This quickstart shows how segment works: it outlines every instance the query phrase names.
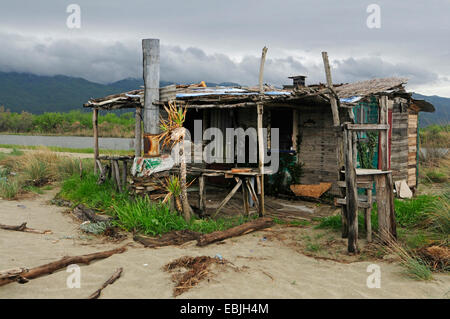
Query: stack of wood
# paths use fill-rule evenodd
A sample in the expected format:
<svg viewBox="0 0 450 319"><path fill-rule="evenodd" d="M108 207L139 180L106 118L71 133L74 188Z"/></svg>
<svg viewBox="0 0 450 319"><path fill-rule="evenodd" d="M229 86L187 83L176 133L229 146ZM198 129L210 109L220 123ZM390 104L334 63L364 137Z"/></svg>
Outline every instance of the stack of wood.
<svg viewBox="0 0 450 319"><path fill-rule="evenodd" d="M163 181L165 176L166 178L170 174L166 171L158 173L155 173L150 176L139 177L133 176L131 178L130 185L130 189L132 193L143 196L148 195L150 199L159 199L167 194L167 190L165 189Z"/></svg>

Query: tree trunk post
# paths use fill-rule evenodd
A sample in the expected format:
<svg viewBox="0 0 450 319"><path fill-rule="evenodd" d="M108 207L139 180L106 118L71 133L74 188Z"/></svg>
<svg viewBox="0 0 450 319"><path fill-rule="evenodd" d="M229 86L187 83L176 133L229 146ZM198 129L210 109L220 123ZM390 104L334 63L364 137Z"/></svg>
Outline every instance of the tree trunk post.
<svg viewBox="0 0 450 319"><path fill-rule="evenodd" d="M332 80L330 67L327 52L322 52L322 54L327 83L327 86L331 89L333 89L333 85ZM329 96L330 100L333 119L333 125L335 126L339 126L340 124L337 102L334 96L330 93Z"/></svg>
<svg viewBox="0 0 450 319"><path fill-rule="evenodd" d="M159 145L153 145L157 140L156 135L159 135L159 106L153 104L154 101L159 100L160 65L160 43L159 39L142 39L143 65L144 93L144 136L150 136L150 139L145 138L144 147L144 154L149 155L150 146L154 146L150 149L154 152L150 155L155 156L159 155ZM148 143L151 139L152 145Z"/></svg>
<svg viewBox="0 0 450 319"><path fill-rule="evenodd" d="M260 187L259 214L260 217L264 216L265 212L264 201L264 145L263 122L263 105L260 101L257 105L257 127L258 149L258 164L260 176ZM262 100L262 95L264 91L263 87L263 83L264 67L267 51L267 47L262 48L262 54L260 63L259 78L259 91Z"/></svg>
<svg viewBox="0 0 450 319"><path fill-rule="evenodd" d="M345 165L346 187L346 201L348 224L348 253L357 253L358 251L357 241L358 237L358 203L356 181L356 172L353 161L352 150L352 132L345 129L344 132L345 154Z"/></svg>
<svg viewBox="0 0 450 319"><path fill-rule="evenodd" d="M94 146L94 174L97 174L98 170L96 162L98 160L99 154L98 134L98 108L94 108L93 111L93 120L92 118L93 124Z"/></svg>

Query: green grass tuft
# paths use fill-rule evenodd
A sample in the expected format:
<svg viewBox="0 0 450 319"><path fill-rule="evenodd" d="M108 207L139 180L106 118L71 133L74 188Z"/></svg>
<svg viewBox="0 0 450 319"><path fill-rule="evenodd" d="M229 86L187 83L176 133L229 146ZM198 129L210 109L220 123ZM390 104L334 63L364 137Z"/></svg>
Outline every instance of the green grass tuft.
<svg viewBox="0 0 450 319"><path fill-rule="evenodd" d="M12 179L0 178L0 197L6 199L15 199L20 191L21 186L19 181L15 179Z"/></svg>
<svg viewBox="0 0 450 319"><path fill-rule="evenodd" d="M213 219L198 219L192 218L189 223L185 222L184 218L176 212L170 211L170 205L152 201L145 197L134 197L125 192L120 193L115 191L114 185L108 180L103 184L97 185L97 178L94 174L88 173L81 180L78 174L75 174L63 182L61 191L58 195L60 198L71 201L75 204L81 203L89 207L100 210L112 216L116 217L114 224L127 231L133 231L153 236L162 234L170 231L187 229L198 232L204 233L208 233L219 230L224 230L245 222L249 219L245 217Z"/></svg>

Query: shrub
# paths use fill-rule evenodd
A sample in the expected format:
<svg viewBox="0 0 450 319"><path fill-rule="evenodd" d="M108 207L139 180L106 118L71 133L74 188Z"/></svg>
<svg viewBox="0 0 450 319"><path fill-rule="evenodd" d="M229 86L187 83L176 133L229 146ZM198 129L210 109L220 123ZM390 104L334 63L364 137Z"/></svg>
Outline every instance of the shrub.
<svg viewBox="0 0 450 319"><path fill-rule="evenodd" d="M421 195L411 199L400 200L402 199L395 199L395 206L396 220L399 225L405 227L410 227L417 226L425 220L426 216L425 212L427 209L437 198L436 196L425 195Z"/></svg>
<svg viewBox="0 0 450 319"><path fill-rule="evenodd" d="M400 263L404 268L404 273L408 276L413 279L420 280L429 280L433 279L431 270L428 264L416 254L412 251L405 248L398 242L393 240L389 240L386 245L386 250L400 258Z"/></svg>
<svg viewBox="0 0 450 319"><path fill-rule="evenodd" d="M179 230L188 228L186 223L181 215L170 211L169 206L164 204L151 202L147 197L138 197L133 200L128 200L122 201L115 206L114 210L119 221L117 225L127 230L138 231L148 235L155 235L165 233L174 230Z"/></svg>
<svg viewBox="0 0 450 319"><path fill-rule="evenodd" d="M439 171L440 170L434 169L426 172L426 178L430 181L436 183L442 183L446 182L448 178L446 174Z"/></svg>
<svg viewBox="0 0 450 319"><path fill-rule="evenodd" d="M6 199L15 199L20 190L20 184L18 180L14 179L9 179L9 180L3 177L4 178L0 178L0 197Z"/></svg>
<svg viewBox="0 0 450 319"><path fill-rule="evenodd" d="M425 211L427 227L431 230L436 232L449 235L450 231L450 194L448 193L440 196L426 207Z"/></svg>

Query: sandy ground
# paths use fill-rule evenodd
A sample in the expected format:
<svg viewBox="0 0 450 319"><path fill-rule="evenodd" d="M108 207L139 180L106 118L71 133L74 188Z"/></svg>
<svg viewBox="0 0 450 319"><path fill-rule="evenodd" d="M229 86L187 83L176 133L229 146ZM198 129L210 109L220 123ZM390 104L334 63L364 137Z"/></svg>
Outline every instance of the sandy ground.
<svg viewBox="0 0 450 319"><path fill-rule="evenodd" d="M62 211L66 209L46 204L55 195L56 189L34 198L17 201L0 200L0 223L14 225L27 221L29 227L39 229L51 229L53 234L46 235L0 230L0 270L23 266L29 268L54 261L66 255L79 255L114 248L130 242L130 246L126 252L86 265L81 265L81 288L67 288L66 280L71 274L64 269L53 274L32 280L25 284L13 283L0 287L0 298L85 298L101 286L103 282L111 276L118 267L124 267L122 277L103 291L101 298L172 298L174 284L171 280L171 275L161 269L166 264L181 256L220 255L242 270L221 267L212 270L214 275L176 298L449 298L450 276L436 274L433 282L419 282L404 277L398 265L381 261L376 262L381 268L381 288L368 288L366 282L368 275L367 268L372 262L358 262L347 264L307 257L278 240L263 240L268 231L260 231L201 248L190 242L181 247L167 247L156 249L144 248L128 239L120 243L107 242L103 238L90 236L79 232L78 223Z"/></svg>

